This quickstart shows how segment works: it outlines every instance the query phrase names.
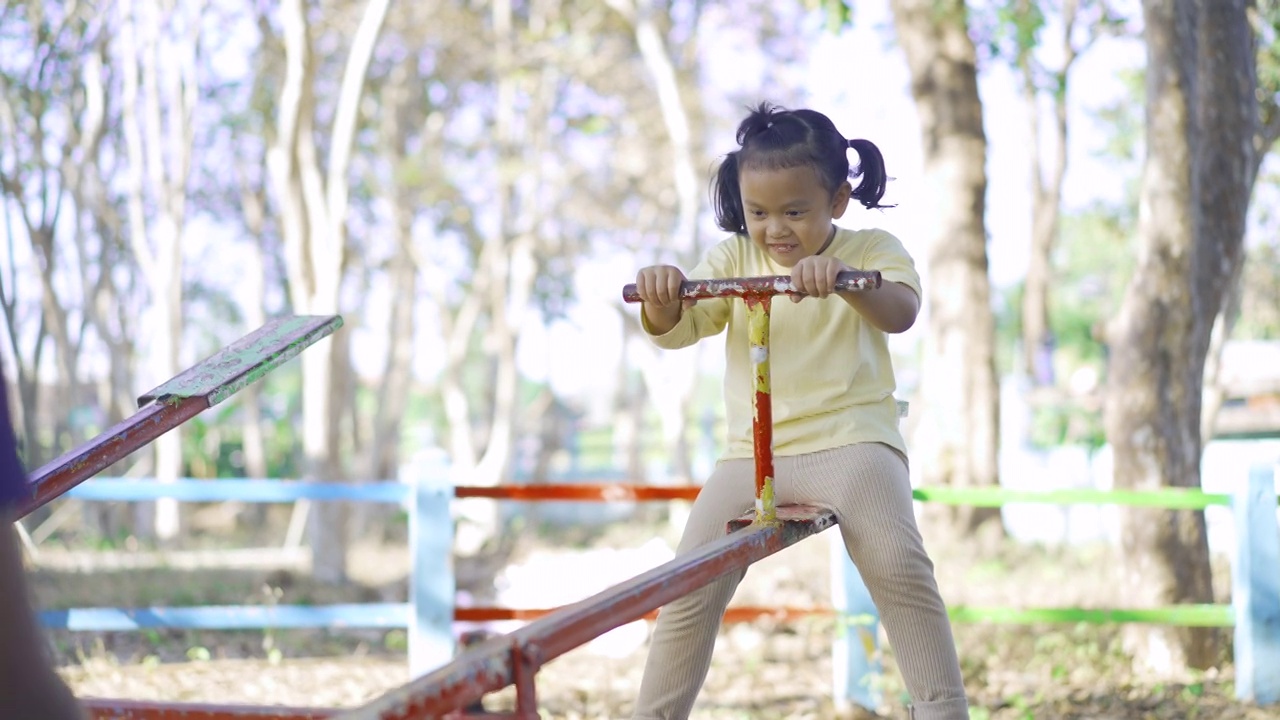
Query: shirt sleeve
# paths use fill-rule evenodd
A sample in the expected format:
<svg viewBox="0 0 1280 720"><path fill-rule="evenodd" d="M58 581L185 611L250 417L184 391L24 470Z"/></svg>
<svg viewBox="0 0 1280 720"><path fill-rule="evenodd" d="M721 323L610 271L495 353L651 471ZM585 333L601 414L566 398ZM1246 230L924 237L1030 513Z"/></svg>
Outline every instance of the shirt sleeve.
<svg viewBox="0 0 1280 720"><path fill-rule="evenodd" d="M723 331L729 320L731 309L731 298L700 299L692 308L683 310L678 323L664 334L655 334L642 311L641 316L642 326L656 346L666 349L676 349L690 346L704 338L713 336ZM732 249L729 240L721 243L712 249L703 260L685 276L691 279L716 279L735 276Z"/></svg>
<svg viewBox="0 0 1280 720"><path fill-rule="evenodd" d="M887 231L875 230L872 237L865 247L862 269L880 271L883 282L896 282L906 285L916 293L917 297L922 299L921 280L912 258L898 238Z"/></svg>
<svg viewBox="0 0 1280 720"><path fill-rule="evenodd" d="M14 431L10 419L10 410L6 383L0 370L0 514L2 514L28 495L27 477L17 455Z"/></svg>

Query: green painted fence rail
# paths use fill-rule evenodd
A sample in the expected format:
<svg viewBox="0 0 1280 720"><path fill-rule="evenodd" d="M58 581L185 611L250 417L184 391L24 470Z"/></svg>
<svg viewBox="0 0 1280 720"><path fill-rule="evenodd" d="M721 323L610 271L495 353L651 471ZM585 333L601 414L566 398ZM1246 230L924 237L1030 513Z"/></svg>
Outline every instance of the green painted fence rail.
<svg viewBox="0 0 1280 720"><path fill-rule="evenodd" d="M1100 608L1096 609L1071 607L1053 608L949 607L949 617L956 623L989 623L1005 625L1048 624L1102 624L1135 623L1190 627L1232 627L1235 623L1235 614L1231 605L1215 604L1190 604L1159 608L1127 609Z"/></svg>
<svg viewBox="0 0 1280 720"><path fill-rule="evenodd" d="M1209 493L1196 489L1167 488L1150 490L1111 490L1089 489L1022 490L995 487L965 488L931 487L914 489L913 495L916 500L949 505L962 505L980 507L998 507L1016 503L1064 505L1103 504L1182 510L1201 510L1214 506L1230 507L1233 502L1229 493Z"/></svg>
<svg viewBox="0 0 1280 720"><path fill-rule="evenodd" d="M951 505L998 507L1017 503L1061 505L1117 505L1176 510L1202 510L1213 506L1229 507L1233 504L1230 493L1208 493L1198 489L1165 488L1148 490L1061 489L1045 490L1023 490L998 487L964 488L930 487L913 489L913 496L917 501ZM955 607L948 609L952 622L963 623L1024 624L1091 624L1142 623L1189 627L1231 627L1235 625L1235 610L1228 604L1190 604L1159 608L1126 609L1065 607L1059 608Z"/></svg>
<svg viewBox="0 0 1280 720"><path fill-rule="evenodd" d="M1209 493L1197 488L1165 488L1141 490L1065 489L1033 490L992 487L971 488L931 487L912 489L915 501L989 508L1015 504L1068 505L1111 505L1185 511L1202 511L1213 506L1232 510L1236 536L1232 557L1232 604L1190 604L1151 608L1034 608L949 606L948 614L953 623L1011 625L1067 624L1153 624L1162 626L1233 628L1237 699L1264 705L1280 704L1280 534L1275 507L1280 504L1272 467L1259 466L1232 493ZM835 678L835 696L864 707L875 707L880 698L875 677L883 671L873 647L866 647L866 639L875 645L878 614L852 562L843 557L833 579L833 593L840 598L857 598L857 602L836 602L845 624L857 626L865 642L851 642L851 633L837 633L836 655L847 671Z"/></svg>

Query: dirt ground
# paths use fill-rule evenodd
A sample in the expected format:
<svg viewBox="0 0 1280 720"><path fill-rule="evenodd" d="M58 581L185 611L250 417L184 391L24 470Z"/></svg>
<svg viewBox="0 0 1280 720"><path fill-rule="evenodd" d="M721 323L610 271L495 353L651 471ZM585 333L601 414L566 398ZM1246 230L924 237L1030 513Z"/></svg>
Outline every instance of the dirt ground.
<svg viewBox="0 0 1280 720"><path fill-rule="evenodd" d="M80 695L149 700L352 707L408 681L404 631L319 631L78 633L54 632L51 637L64 675ZM959 624L955 631L975 720L1163 720L1184 719L1257 720L1280 717L1280 708L1259 708L1235 702L1231 665L1185 677L1154 679L1137 672L1122 648L1120 626ZM404 545L392 542L366 542L352 549L352 584L341 587L320 586L307 579L305 558L293 553L256 553L252 562L235 562L236 554L213 552L174 554L72 550L50 543L43 545L33 579L38 602L45 608L258 603L396 602L405 600L408 556ZM788 623L760 622L727 626L722 632L707 682L693 716L697 720L756 718L798 719L848 717L831 703L833 620L814 618ZM1105 547L1068 551L1024 546L995 540L962 542L930 537L929 544L945 599L952 605L1124 607L1114 559ZM538 674L539 703L545 718L626 718L638 685L646 651L642 642L606 652L584 647L552 662ZM753 567L734 602L745 604L828 605L829 557L827 538L808 540ZM525 532L508 558L510 562L556 548L635 547L657 536L675 540L669 525L632 522L593 532ZM880 716L906 719L905 693L882 634L886 670ZM485 562L458 562L459 586L484 601L498 565L491 557ZM486 698L489 709L510 708L514 697L509 689Z"/></svg>

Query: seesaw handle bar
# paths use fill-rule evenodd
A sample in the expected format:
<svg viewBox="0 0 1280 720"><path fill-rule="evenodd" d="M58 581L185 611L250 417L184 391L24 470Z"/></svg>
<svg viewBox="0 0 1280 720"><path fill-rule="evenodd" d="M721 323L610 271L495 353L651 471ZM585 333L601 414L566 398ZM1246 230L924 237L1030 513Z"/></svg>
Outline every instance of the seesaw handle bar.
<svg viewBox="0 0 1280 720"><path fill-rule="evenodd" d="M681 284L681 298L686 299L700 299L730 297L765 297L777 295L798 295L789 276L785 275L751 277L687 280ZM837 292L858 291L879 288L882 282L880 271L849 270L838 274L835 288ZM633 283L623 286L623 300L630 303L640 302L637 285Z"/></svg>

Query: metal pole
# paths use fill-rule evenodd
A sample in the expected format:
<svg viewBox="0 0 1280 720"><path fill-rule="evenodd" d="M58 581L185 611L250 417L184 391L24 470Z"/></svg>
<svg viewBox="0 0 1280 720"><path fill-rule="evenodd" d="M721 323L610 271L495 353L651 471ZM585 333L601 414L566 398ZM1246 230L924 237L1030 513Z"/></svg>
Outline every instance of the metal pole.
<svg viewBox="0 0 1280 720"><path fill-rule="evenodd" d="M777 522L776 498L774 488L773 437L769 351L769 340L771 295L746 295L745 299L748 318L749 351L753 372L753 432L756 479L756 522L772 524Z"/></svg>

